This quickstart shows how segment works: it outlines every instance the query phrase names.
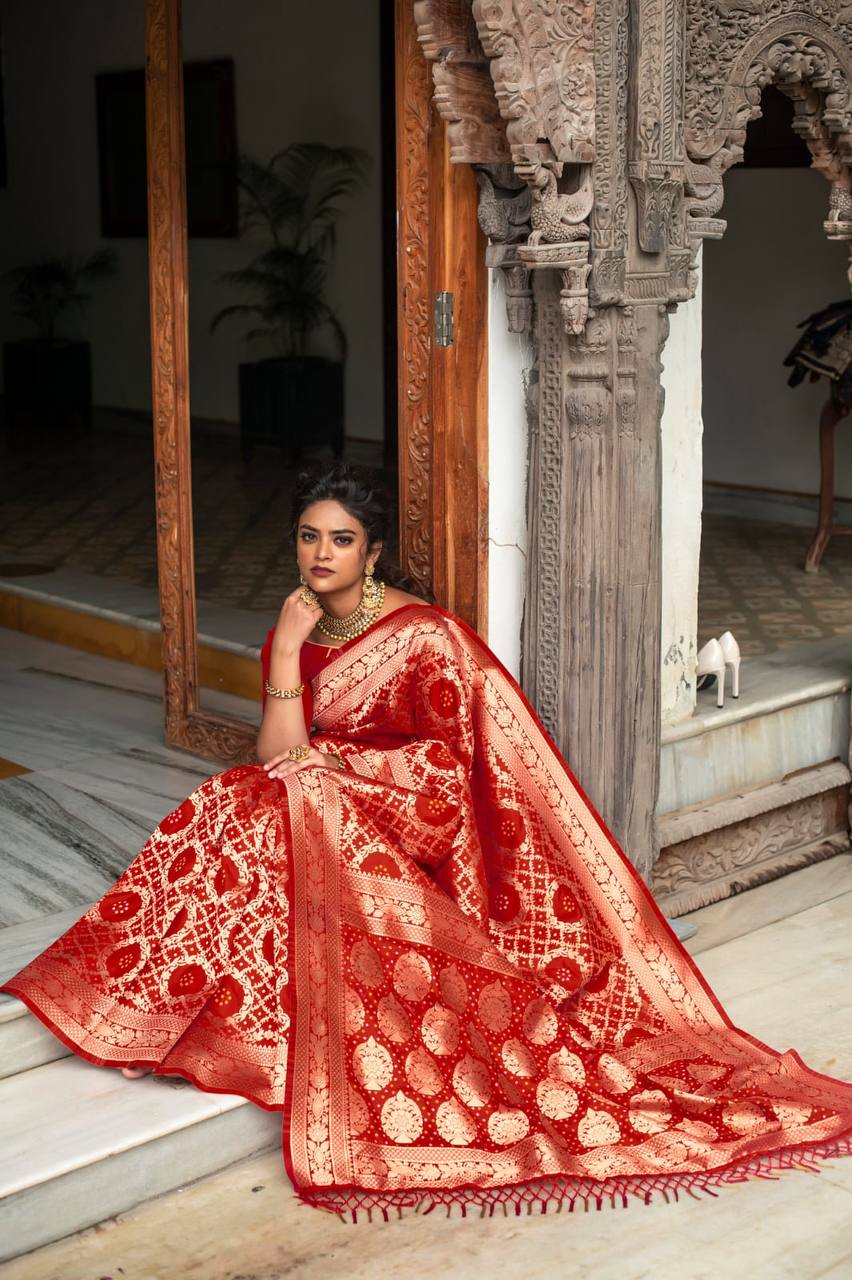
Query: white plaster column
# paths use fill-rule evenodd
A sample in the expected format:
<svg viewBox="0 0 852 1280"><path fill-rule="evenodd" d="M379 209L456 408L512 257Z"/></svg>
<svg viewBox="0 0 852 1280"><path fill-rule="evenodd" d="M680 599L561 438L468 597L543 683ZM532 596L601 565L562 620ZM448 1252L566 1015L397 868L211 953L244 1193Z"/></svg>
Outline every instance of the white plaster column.
<svg viewBox="0 0 852 1280"><path fill-rule="evenodd" d="M489 429L488 644L516 678L520 675L522 625L527 547L526 506L528 457L528 428L526 401L529 374L533 359L529 335L511 333L508 328L503 271L490 271L488 329L488 417Z"/></svg>
<svg viewBox="0 0 852 1280"><path fill-rule="evenodd" d="M702 509L702 261L700 252L698 260L699 284L694 298L679 305L670 317L670 333L662 354L665 402L661 425L662 503L662 569L661 702L662 724L670 724L687 718L693 713L696 699L695 663L697 648L698 588Z"/></svg>

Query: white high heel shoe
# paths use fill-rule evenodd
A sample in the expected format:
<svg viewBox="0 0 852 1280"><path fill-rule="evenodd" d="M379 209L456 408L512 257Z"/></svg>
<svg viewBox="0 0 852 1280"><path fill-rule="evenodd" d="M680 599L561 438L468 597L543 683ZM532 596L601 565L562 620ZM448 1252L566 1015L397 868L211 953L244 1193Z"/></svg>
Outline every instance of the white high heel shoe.
<svg viewBox="0 0 852 1280"><path fill-rule="evenodd" d="M732 697L739 698L739 681L740 651L738 643L730 631L726 631L719 637L719 641L726 666L732 666Z"/></svg>
<svg viewBox="0 0 852 1280"><path fill-rule="evenodd" d="M717 682L717 707L723 708L724 702L725 672L726 668L725 655L720 641L714 638L706 642L698 653L696 675L698 677L715 675Z"/></svg>

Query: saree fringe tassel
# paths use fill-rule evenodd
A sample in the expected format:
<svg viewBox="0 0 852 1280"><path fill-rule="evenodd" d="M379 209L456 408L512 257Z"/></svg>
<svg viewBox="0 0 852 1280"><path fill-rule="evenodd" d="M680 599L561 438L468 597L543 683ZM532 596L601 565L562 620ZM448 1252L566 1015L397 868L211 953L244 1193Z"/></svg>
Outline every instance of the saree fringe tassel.
<svg viewBox="0 0 852 1280"><path fill-rule="evenodd" d="M778 1181L785 1172L796 1170L818 1175L825 1160L852 1155L852 1133L807 1150L780 1150L728 1168L708 1171L611 1179L605 1184L584 1179L547 1179L524 1186L480 1188L437 1189L415 1193L410 1191L370 1193L358 1188L299 1192L301 1203L333 1212L344 1222L387 1221L392 1213L399 1219L411 1213L425 1216L440 1208L446 1208L446 1216L466 1218L475 1212L480 1219L501 1213L505 1216L566 1211L629 1207L636 1199L649 1206L656 1195L667 1203L678 1202L681 1192L698 1201L704 1197L718 1198L717 1188L757 1180Z"/></svg>

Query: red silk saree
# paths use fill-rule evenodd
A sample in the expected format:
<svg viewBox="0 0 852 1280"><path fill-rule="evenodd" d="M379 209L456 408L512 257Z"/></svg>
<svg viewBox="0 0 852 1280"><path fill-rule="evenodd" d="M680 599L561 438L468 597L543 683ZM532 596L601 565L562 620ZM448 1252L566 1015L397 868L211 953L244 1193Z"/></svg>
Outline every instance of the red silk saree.
<svg viewBox="0 0 852 1280"><path fill-rule="evenodd" d="M428 605L405 605L338 650L303 649L313 743L341 754L348 770L308 767L283 780L270 780L257 765L232 768L207 780L160 824L123 876L68 932L5 985L74 1050L99 1065L144 1065L282 1111L285 1166L302 1201L338 1213L447 1205L493 1212L496 1206L561 1208L704 1190L852 1153L852 1085L809 1069L795 1051L778 1052L733 1025L543 729L514 680L474 632L450 613Z"/></svg>

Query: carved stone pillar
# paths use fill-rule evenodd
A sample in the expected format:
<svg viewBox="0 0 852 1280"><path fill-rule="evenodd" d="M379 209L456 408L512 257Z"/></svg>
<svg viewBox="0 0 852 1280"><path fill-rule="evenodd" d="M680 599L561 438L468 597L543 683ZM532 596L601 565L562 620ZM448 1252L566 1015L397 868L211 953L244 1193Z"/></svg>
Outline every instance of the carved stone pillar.
<svg viewBox="0 0 852 1280"><path fill-rule="evenodd" d="M530 563L533 567L525 614L525 679L531 699L582 786L640 872L648 878L656 855L654 813L659 778L660 700L659 630L661 569L660 516L660 355L669 322L664 307L655 304L607 308L592 312L582 335L564 334L558 283L549 272L535 279L538 380L530 464Z"/></svg>

